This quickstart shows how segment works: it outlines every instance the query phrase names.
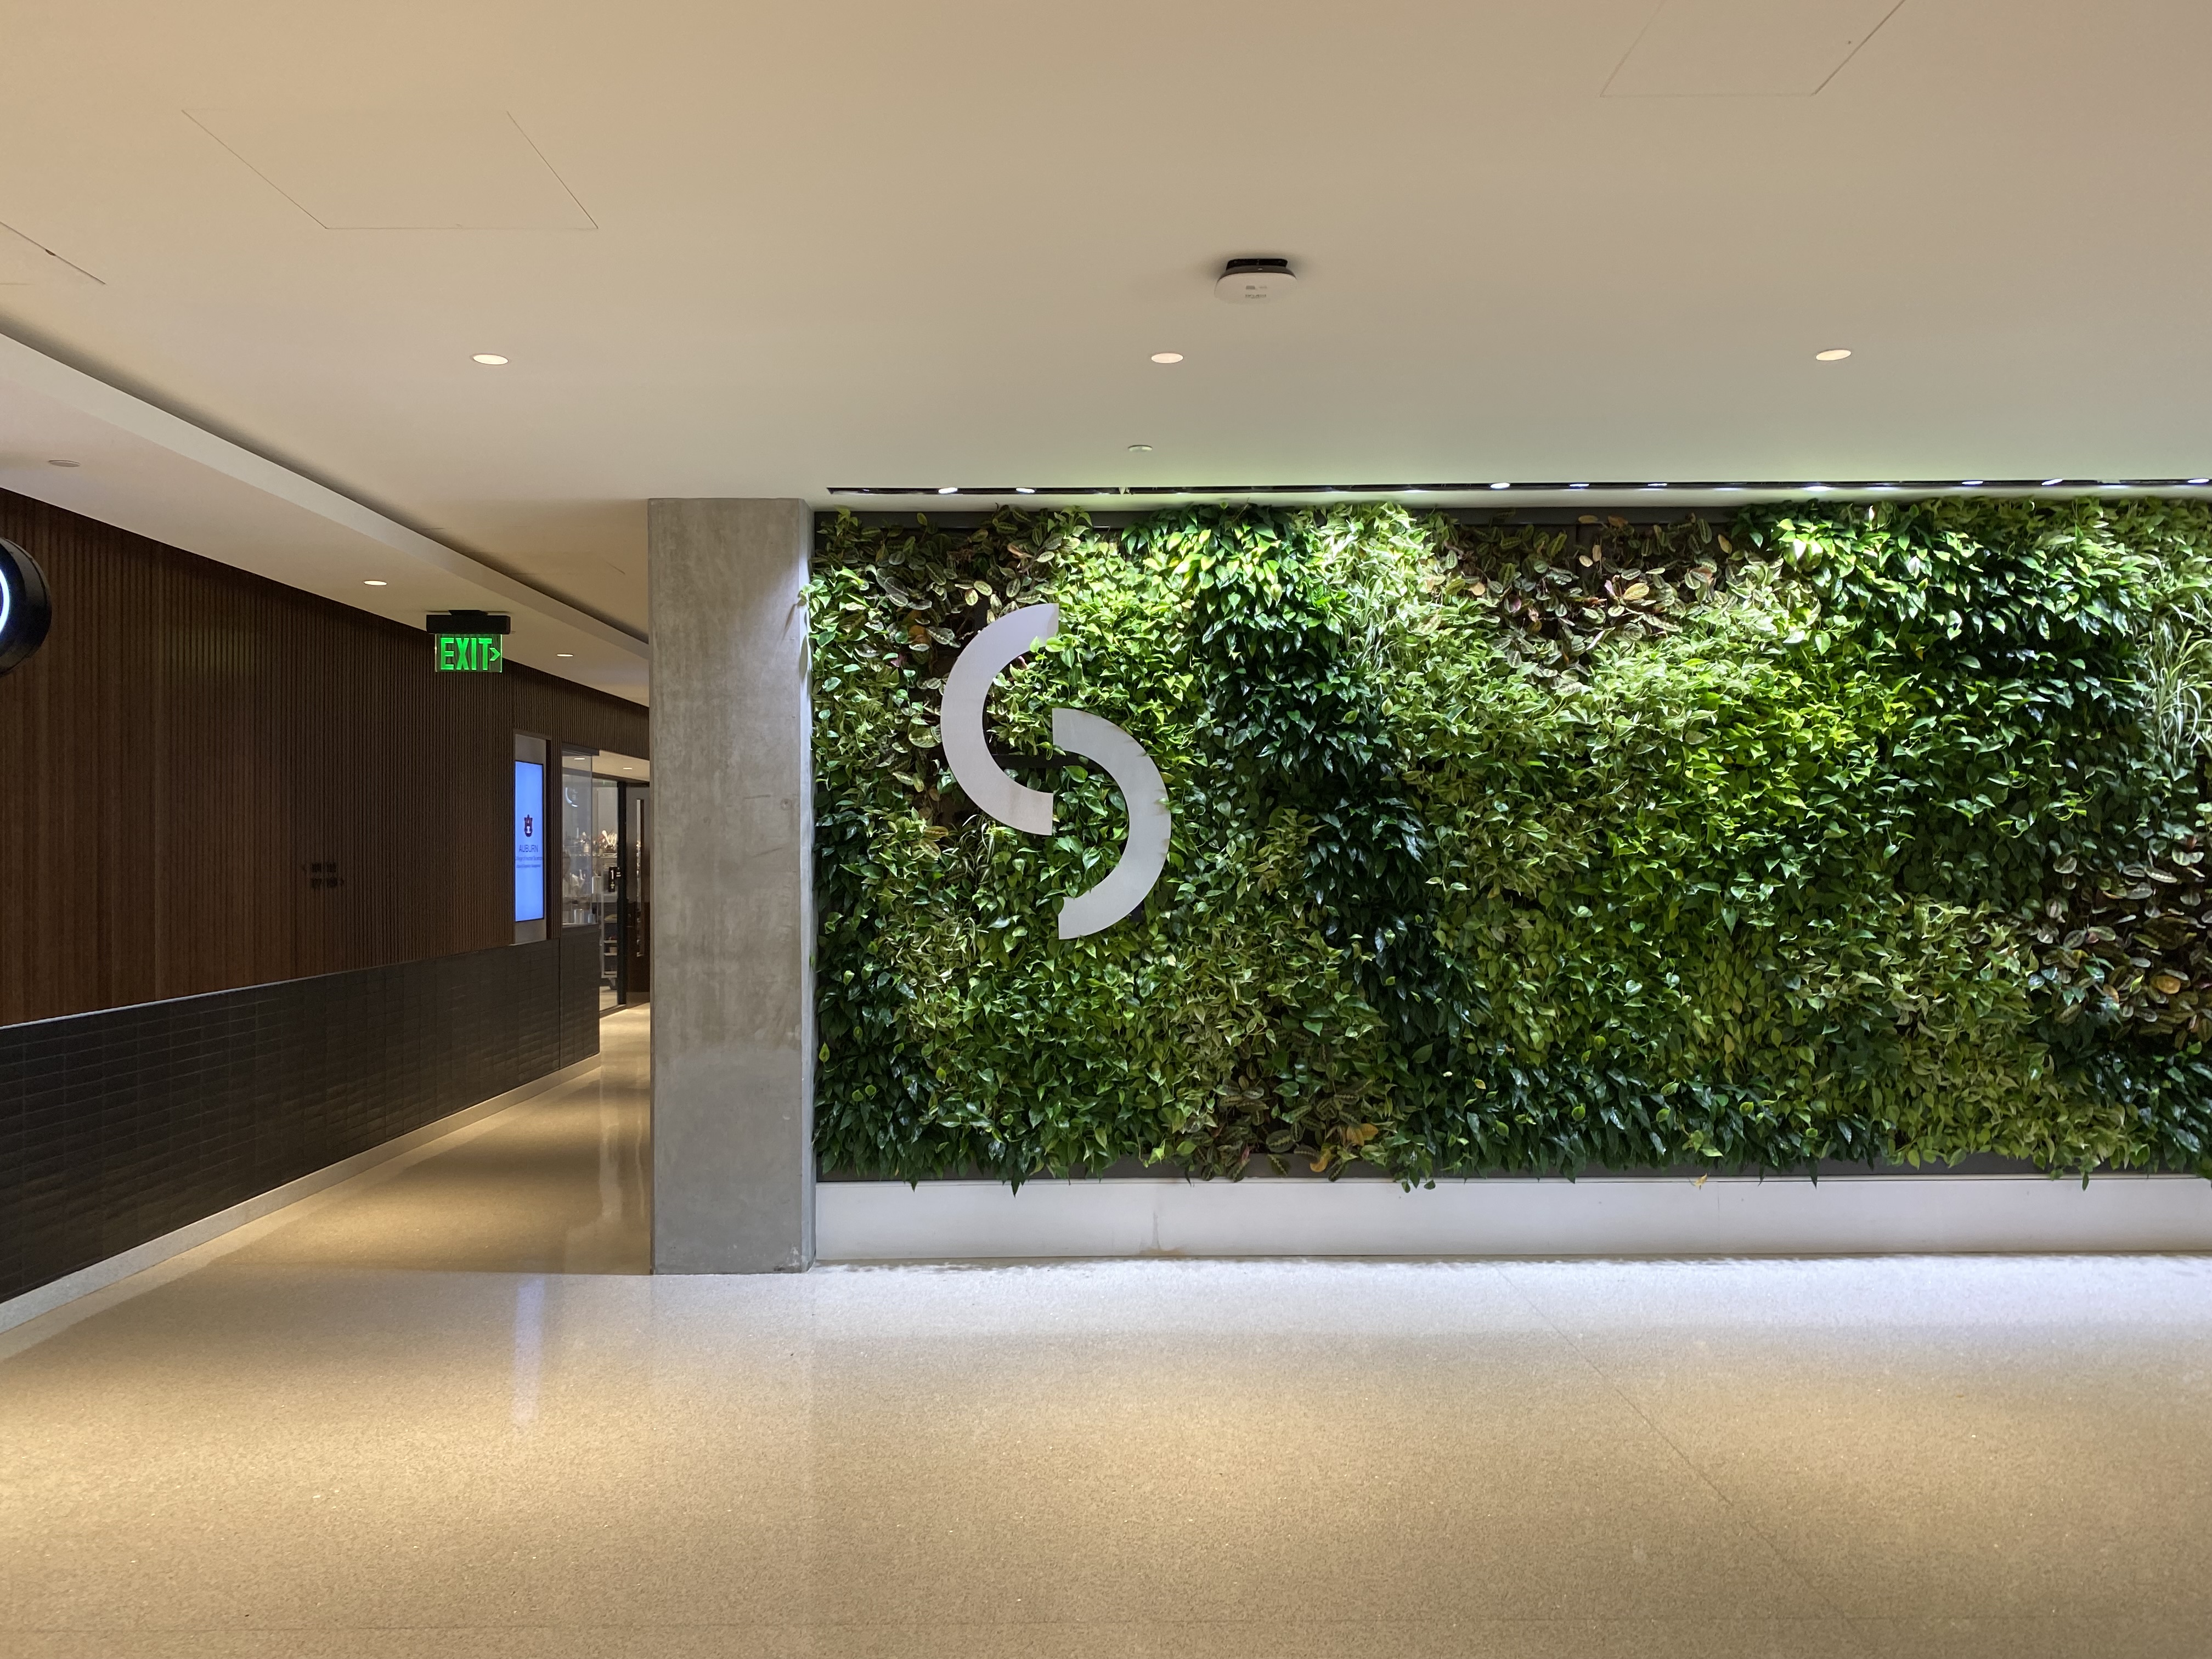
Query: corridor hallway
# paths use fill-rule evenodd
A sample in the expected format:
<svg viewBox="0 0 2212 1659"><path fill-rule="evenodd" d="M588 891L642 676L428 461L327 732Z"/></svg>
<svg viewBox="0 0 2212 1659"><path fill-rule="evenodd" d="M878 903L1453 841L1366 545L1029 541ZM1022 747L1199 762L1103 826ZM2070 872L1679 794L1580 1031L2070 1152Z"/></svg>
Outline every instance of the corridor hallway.
<svg viewBox="0 0 2212 1659"><path fill-rule="evenodd" d="M757 1279L646 1276L646 1012L611 1016L598 1071L0 1338L0 1655L24 1659L1598 1659L2181 1658L2212 1649L2212 1265L2196 1256L1613 1262L1140 1261L822 1270Z"/></svg>

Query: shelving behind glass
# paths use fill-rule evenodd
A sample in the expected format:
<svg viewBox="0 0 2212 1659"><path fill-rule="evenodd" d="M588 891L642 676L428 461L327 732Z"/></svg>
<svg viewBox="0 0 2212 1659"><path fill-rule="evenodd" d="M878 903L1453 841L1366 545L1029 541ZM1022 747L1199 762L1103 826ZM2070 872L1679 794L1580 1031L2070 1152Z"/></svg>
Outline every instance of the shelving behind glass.
<svg viewBox="0 0 2212 1659"><path fill-rule="evenodd" d="M600 1004L603 1012L622 1003L621 825L620 787L614 780L596 776L592 781L592 829L590 849L595 898L595 916L599 930Z"/></svg>
<svg viewBox="0 0 2212 1659"><path fill-rule="evenodd" d="M562 915L563 927L594 928L598 939L599 999L601 1012L646 1001L649 983L649 788L645 779L607 775L617 765L626 773L645 769L643 761L573 749L564 751L562 780Z"/></svg>
<svg viewBox="0 0 2212 1659"><path fill-rule="evenodd" d="M562 777L562 926L568 927L592 926L597 923L596 888L591 858L592 778L588 769L589 754L565 751Z"/></svg>
<svg viewBox="0 0 2212 1659"><path fill-rule="evenodd" d="M648 785L624 783L623 791L625 805L625 829L621 878L625 903L623 915L623 995L626 1002L647 1001L650 990L651 793Z"/></svg>

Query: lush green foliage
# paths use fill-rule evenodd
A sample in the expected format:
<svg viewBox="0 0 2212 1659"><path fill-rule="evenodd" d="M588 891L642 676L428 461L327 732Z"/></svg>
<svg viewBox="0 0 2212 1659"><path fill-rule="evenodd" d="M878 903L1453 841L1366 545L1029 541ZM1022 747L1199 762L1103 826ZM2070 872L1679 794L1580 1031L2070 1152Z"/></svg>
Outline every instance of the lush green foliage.
<svg viewBox="0 0 2212 1659"><path fill-rule="evenodd" d="M979 1168L1014 1180L1137 1156L1215 1175L1296 1156L1325 1170L1359 1157L1409 1181L1446 1171L1649 1166L1801 1167L1827 1158L1923 1162L1993 1151L2057 1170L2158 1165L2212 1171L2212 903L2201 838L2212 817L2212 517L2196 506L1942 501L1902 507L1750 511L1730 526L1467 526L1390 509L1180 511L1103 532L1079 515L1002 515L976 532L837 521L822 547L814 592L821 1150L830 1166L907 1177ZM1005 609L1051 597L1063 608L1060 635L1002 678L992 704L994 746L1059 798L1056 834L1030 837L975 814L946 772L934 728L942 678L961 645ZM1170 869L1142 912L1097 937L1056 939L1057 901L1096 882L1119 852L1122 811L1107 781L1050 749L1055 704L1119 722L1159 763L1176 819Z"/></svg>

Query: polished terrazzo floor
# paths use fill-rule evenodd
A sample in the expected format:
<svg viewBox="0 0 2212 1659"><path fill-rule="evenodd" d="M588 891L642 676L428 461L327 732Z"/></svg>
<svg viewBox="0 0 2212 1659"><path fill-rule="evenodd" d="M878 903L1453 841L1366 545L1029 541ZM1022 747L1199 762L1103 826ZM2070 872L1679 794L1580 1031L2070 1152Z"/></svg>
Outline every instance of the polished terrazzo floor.
<svg viewBox="0 0 2212 1659"><path fill-rule="evenodd" d="M693 1659L710 1656L1031 1659L1496 1656L1499 1659L1883 1656L2063 1659L2212 1655L2212 1260L2185 1258L1575 1264L1188 1262L833 1270L756 1280L643 1277L643 1015L611 1018L601 1073L277 1215L192 1257L0 1336L0 1653L10 1659Z"/></svg>

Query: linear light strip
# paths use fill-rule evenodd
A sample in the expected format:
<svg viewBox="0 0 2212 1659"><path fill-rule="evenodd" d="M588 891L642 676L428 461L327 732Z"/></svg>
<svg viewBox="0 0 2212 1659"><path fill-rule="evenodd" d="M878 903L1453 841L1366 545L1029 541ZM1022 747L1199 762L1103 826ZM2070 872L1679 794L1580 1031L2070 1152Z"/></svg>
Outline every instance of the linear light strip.
<svg viewBox="0 0 2212 1659"><path fill-rule="evenodd" d="M1513 491L1533 494L1583 492L1649 495L1660 492L1804 495L1889 492L1942 493L1958 490L2014 491L2057 489L2075 492L2103 489L2174 489L2212 486L2212 477L2192 478L1958 480L1652 482L1489 482L1413 483L1071 486L1064 487L884 486L830 486L829 495L861 496L1115 496L1469 494Z"/></svg>

